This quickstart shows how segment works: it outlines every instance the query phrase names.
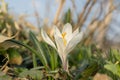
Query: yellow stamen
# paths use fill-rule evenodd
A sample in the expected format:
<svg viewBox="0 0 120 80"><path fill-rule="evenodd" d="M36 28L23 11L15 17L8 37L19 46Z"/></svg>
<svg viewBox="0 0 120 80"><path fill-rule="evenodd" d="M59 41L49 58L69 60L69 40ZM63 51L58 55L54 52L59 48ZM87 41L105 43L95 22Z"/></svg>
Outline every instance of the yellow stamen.
<svg viewBox="0 0 120 80"><path fill-rule="evenodd" d="M63 39L66 35L66 32L65 32L63 33L62 34Z"/></svg>
<svg viewBox="0 0 120 80"><path fill-rule="evenodd" d="M65 38L66 34L66 32L63 32L62 35L64 45L66 46L67 42Z"/></svg>

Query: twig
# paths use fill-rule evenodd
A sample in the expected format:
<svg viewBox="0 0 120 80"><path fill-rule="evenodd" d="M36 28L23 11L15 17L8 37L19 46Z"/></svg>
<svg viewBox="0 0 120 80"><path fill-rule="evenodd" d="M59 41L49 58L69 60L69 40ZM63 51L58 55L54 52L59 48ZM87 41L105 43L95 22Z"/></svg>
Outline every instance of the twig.
<svg viewBox="0 0 120 80"><path fill-rule="evenodd" d="M9 57L7 53L6 55L7 60L8 59L4 65L2 66L0 70L4 70L4 69L7 65L9 62Z"/></svg>

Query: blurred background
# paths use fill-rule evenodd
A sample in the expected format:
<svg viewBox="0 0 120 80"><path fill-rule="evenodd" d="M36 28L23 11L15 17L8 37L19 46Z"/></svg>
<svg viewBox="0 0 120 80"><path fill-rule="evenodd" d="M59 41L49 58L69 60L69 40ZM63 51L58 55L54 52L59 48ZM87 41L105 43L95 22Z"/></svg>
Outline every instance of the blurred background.
<svg viewBox="0 0 120 80"><path fill-rule="evenodd" d="M58 55L56 50L55 50L44 42L41 36L41 26L46 31L51 39L54 39L53 33L54 31L53 26L55 25L61 30L66 23L70 23L72 25L73 31L77 29L84 32L84 36L81 42L75 48L68 57L70 65L70 69L73 79L74 80L78 80L76 79L86 80L89 78L94 77L96 73L100 73L109 75L114 80L120 79L120 51L117 49L120 49L120 0L0 0L0 62L0 76L3 72L15 78L19 78L19 77L23 76L23 78L32 79L36 78L36 73L40 78L34 80L42 80L43 78L51 80L56 79L67 79L68 75L71 79L71 75L62 72L61 69L61 61ZM37 67L41 68L32 70L32 69ZM23 45L18 47L16 44ZM51 70L55 71L55 75L52 71ZM56 73L56 69L59 69L58 71ZM99 80L102 75L98 78ZM5 79L0 79L2 80L7 80ZM110 78L106 80L111 80ZM34 76L34 78L30 77ZM14 79L17 80L19 79ZM92 79L95 80L97 79Z"/></svg>
<svg viewBox="0 0 120 80"><path fill-rule="evenodd" d="M4 4L7 4L7 9L9 14L14 15L15 20L19 20L22 19L23 21L23 18L33 26L39 28L45 25L48 27L52 27L50 26L55 25L61 26L61 24L64 24L68 22L72 24L74 28L80 27L79 28L82 30L86 32L87 39L85 40L85 44L89 44L94 42L99 45L97 46L100 47L108 47L113 46L117 48L120 44L120 29L119 24L120 20L120 7L119 9L120 1L118 0L24 0L26 1L21 0L17 1L15 0L9 1L11 0L5 0L6 3ZM0 0L2 1L4 0ZM86 31L87 29L87 33Z"/></svg>

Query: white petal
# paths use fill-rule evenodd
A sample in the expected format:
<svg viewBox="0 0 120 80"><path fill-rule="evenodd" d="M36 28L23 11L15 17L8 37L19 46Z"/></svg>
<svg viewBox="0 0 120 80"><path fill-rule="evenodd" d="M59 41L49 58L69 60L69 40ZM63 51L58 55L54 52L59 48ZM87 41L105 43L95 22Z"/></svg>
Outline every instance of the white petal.
<svg viewBox="0 0 120 80"><path fill-rule="evenodd" d="M61 33L57 26L54 26L54 34L55 34L60 37L61 37Z"/></svg>
<svg viewBox="0 0 120 80"><path fill-rule="evenodd" d="M65 46L63 42L62 36L60 31L56 26L55 29L54 36L56 44L57 45L58 51L62 51L62 53L65 48Z"/></svg>
<svg viewBox="0 0 120 80"><path fill-rule="evenodd" d="M48 37L47 33L42 29L41 28L41 33L42 37L46 43L47 43L56 49L56 47L52 40Z"/></svg>
<svg viewBox="0 0 120 80"><path fill-rule="evenodd" d="M68 24L65 24L63 28L62 33L66 32L66 36L73 34L72 33L72 28L71 24L67 23Z"/></svg>
<svg viewBox="0 0 120 80"><path fill-rule="evenodd" d="M65 46L63 42L63 39L57 35L55 33L54 36L57 47L59 53L63 53L64 49L65 51Z"/></svg>
<svg viewBox="0 0 120 80"><path fill-rule="evenodd" d="M65 48L62 38L56 35L54 35L56 44L57 45L57 49L59 56L62 61L63 63L64 61L64 57L65 59L66 55L64 52Z"/></svg>
<svg viewBox="0 0 120 80"><path fill-rule="evenodd" d="M72 35L74 36L78 34L79 32L79 28L77 28L73 33Z"/></svg>
<svg viewBox="0 0 120 80"><path fill-rule="evenodd" d="M67 43L68 45L69 41L79 33L79 29L77 28L72 34L67 37Z"/></svg>
<svg viewBox="0 0 120 80"><path fill-rule="evenodd" d="M83 36L83 32L81 32L77 34L71 39L66 47L65 52L67 54L72 51L75 46L82 40Z"/></svg>

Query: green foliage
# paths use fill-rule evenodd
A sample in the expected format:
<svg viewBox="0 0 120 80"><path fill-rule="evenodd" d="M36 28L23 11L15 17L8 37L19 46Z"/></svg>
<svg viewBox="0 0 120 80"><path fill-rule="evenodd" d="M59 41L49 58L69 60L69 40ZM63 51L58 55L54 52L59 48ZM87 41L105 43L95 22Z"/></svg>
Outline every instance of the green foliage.
<svg viewBox="0 0 120 80"><path fill-rule="evenodd" d="M57 55L55 50L46 44L38 41L38 40L32 32L30 32L29 36L30 34L30 39L34 46L34 50L35 48L37 52L38 50L38 55L40 55L41 56L40 61L42 61L43 65L46 66L44 65L50 66L48 64L52 65L51 66L51 70L55 70L55 68L56 68L58 63L57 62ZM45 50L47 51L44 51ZM49 57L48 58L48 56L49 56ZM34 59L34 58L33 57L33 59ZM49 62L49 60L50 60L50 61Z"/></svg>
<svg viewBox="0 0 120 80"><path fill-rule="evenodd" d="M11 64L15 64L20 65L22 62L22 57L18 51L14 48L9 48L7 51L9 58L9 63Z"/></svg>
<svg viewBox="0 0 120 80"><path fill-rule="evenodd" d="M83 80L81 79L85 80L88 79L93 76L98 72L100 71L100 67L101 69L104 63L104 61L101 55L103 53L98 49L97 49L95 45L86 46L82 45L78 46L70 53L73 54L69 56L69 58L71 66L72 74L73 72L76 76L73 78L76 80L80 79ZM74 71L74 69L72 70L73 65L75 67L76 67Z"/></svg>
<svg viewBox="0 0 120 80"><path fill-rule="evenodd" d="M43 52L43 51L39 42L35 36L31 31L29 34L30 35L30 39L32 42L36 51L37 51L38 56L39 54L40 59L44 66L47 66L48 64L47 60L44 53Z"/></svg>
<svg viewBox="0 0 120 80"><path fill-rule="evenodd" d="M12 77L11 77L7 75L1 71L0 72L0 80L12 80Z"/></svg>
<svg viewBox="0 0 120 80"><path fill-rule="evenodd" d="M119 64L120 60L120 51L116 49L110 49L109 53L108 58L106 61L106 65L105 63L104 68L111 72L114 76L115 74L117 79L117 77L120 78L120 62Z"/></svg>
<svg viewBox="0 0 120 80"><path fill-rule="evenodd" d="M7 75L2 75L4 76L0 76L0 80L12 80L12 77L11 77Z"/></svg>
<svg viewBox="0 0 120 80"><path fill-rule="evenodd" d="M75 74L74 80L75 79L85 79L90 78L96 74L98 72L105 73L109 75L111 75L112 78L115 79L116 79L119 78L120 74L119 75L120 71L119 58L120 55L118 50L114 49L110 49L106 54L110 54L104 58L103 56L105 56L104 51L100 51L102 50L96 48L95 45L87 46L82 45L78 45L71 53L68 58L69 58L70 67L70 71L72 75ZM40 58L42 57L41 56L43 55L44 56L46 61L47 61L47 64L49 68L50 69L46 68L46 69L49 74L50 74L51 70L55 71L59 66L58 66L59 59L57 54L56 56L56 51L48 45L42 42L39 42L33 33L31 33L31 35L33 39L36 43L32 42L34 43L34 46L31 47L21 42L14 40L8 40L14 43L19 44L25 47L30 50L33 54L35 54L34 56L39 58L40 60L42 62L44 67L46 66L41 60L45 60ZM42 55L38 52L38 51L42 50ZM114 75L117 75L116 78L114 78ZM110 73L107 71L111 71L111 73ZM55 72L55 74L57 73L59 72ZM40 49L40 50L37 49L41 48ZM39 46L40 44L40 48ZM35 39L37 40L34 40Z"/></svg>
<svg viewBox="0 0 120 80"><path fill-rule="evenodd" d="M56 68L57 68L58 63L57 59L58 55L57 55L55 50L47 45L48 44L43 43L45 44L39 42L38 40L32 32L30 32L30 39L33 44L33 47L30 47L30 46L23 43L19 41L13 40L8 40L11 42L15 43L19 45L21 45L25 47L30 50L33 54L36 54L32 56L34 57L33 60L34 58L33 63L34 66L35 64L37 68L37 66L36 57L40 58L39 59L46 68L47 70L49 67L49 63L51 65L51 69L54 70ZM51 57L48 57L49 56Z"/></svg>
<svg viewBox="0 0 120 80"><path fill-rule="evenodd" d="M49 60L49 65L50 63L51 70L55 70L58 66L58 56L56 50L45 43L41 46L45 48L43 49L46 49L46 54L48 55L47 59Z"/></svg>
<svg viewBox="0 0 120 80"><path fill-rule="evenodd" d="M106 69L110 71L114 74L120 77L120 65L119 64L115 64L111 62L107 62L107 64L103 66L106 68Z"/></svg>
<svg viewBox="0 0 120 80"><path fill-rule="evenodd" d="M72 14L70 9L68 9L68 10L65 14L64 20L63 20L65 25L65 23L71 23L72 19L71 13Z"/></svg>
<svg viewBox="0 0 120 80"><path fill-rule="evenodd" d="M43 72L38 70L26 70L22 72L19 74L20 79L21 78L23 78L28 77L29 79L38 80L42 80L43 76Z"/></svg>
<svg viewBox="0 0 120 80"><path fill-rule="evenodd" d="M112 55L114 56L116 60L120 61L120 51L116 49L111 49L110 52L110 54L114 54Z"/></svg>

